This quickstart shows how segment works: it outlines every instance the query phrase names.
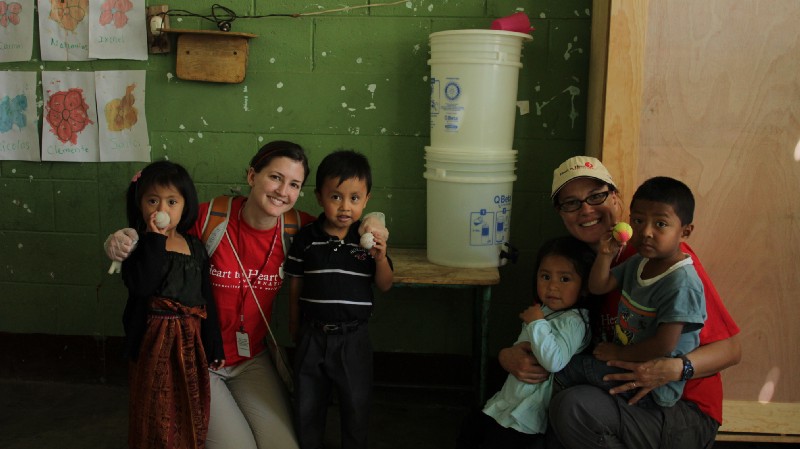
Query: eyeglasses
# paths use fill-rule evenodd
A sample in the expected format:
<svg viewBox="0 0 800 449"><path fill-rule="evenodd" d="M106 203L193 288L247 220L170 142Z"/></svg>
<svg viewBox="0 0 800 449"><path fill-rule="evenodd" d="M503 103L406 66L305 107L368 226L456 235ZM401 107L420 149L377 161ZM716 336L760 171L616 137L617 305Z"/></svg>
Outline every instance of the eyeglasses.
<svg viewBox="0 0 800 449"><path fill-rule="evenodd" d="M558 209L563 212L573 212L579 210L584 202L585 203L595 206L604 203L610 194L610 190L606 190L606 191L595 193L588 196L583 200L573 199L558 204Z"/></svg>

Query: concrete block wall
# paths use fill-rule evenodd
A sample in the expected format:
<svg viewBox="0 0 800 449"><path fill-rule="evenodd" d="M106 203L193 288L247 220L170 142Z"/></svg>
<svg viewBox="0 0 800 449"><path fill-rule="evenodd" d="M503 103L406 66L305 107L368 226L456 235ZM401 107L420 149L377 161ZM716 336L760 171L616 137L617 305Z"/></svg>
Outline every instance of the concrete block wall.
<svg viewBox="0 0 800 449"><path fill-rule="evenodd" d="M41 61L37 50L31 62L0 64L1 70L147 70L147 116L153 160L167 158L187 166L197 184L201 199L247 187L243 177L250 157L265 142L283 138L303 145L310 154L312 169L331 150L348 147L365 153L372 163L375 181L369 209L385 211L391 231L390 247L426 247L426 182L423 176L424 148L429 142L429 33L462 28L488 28L494 18L524 10L536 28L533 41L524 46L518 100L530 102L530 113L516 117L514 148L520 152L513 195L512 242L521 252L518 264L501 268L502 284L494 289L490 323L490 354L514 341L519 329L518 312L531 302L532 261L539 243L563 230L548 201L552 170L565 158L584 152L591 0L410 0L390 5L302 17L237 18L232 31L252 33L246 79L241 85L184 81L175 77L175 53L150 56L147 61L108 60L84 62ZM0 332L19 334L79 335L102 338L122 335L120 320L126 293L118 277L106 274L108 263L100 247L108 233L124 225L124 189L141 163L67 163L0 161ZM378 299L372 331L376 351L471 354L472 295L466 290L396 289ZM224 3L239 16L303 13L366 5L368 0L322 0L317 2L236 0ZM184 10L209 16L213 1L184 0L147 3L167 3L171 11ZM213 23L196 17L172 15L172 28L213 29ZM298 206L305 211L320 212L313 198L313 172ZM285 301L277 305L276 327L285 336Z"/></svg>

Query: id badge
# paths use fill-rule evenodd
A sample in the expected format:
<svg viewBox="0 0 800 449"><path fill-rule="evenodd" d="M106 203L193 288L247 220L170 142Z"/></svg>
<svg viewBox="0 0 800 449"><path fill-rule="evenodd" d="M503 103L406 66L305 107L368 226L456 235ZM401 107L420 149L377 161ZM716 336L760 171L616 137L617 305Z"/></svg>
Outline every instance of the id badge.
<svg viewBox="0 0 800 449"><path fill-rule="evenodd" d="M250 348L249 337L246 332L236 332L237 350L239 356L244 357L251 357Z"/></svg>

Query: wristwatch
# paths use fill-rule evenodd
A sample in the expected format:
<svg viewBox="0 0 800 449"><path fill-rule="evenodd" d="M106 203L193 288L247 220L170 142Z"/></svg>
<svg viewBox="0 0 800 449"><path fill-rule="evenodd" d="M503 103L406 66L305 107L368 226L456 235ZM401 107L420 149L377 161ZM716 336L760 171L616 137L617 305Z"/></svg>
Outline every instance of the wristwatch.
<svg viewBox="0 0 800 449"><path fill-rule="evenodd" d="M682 373L679 381L686 381L692 378L694 374L694 368L691 361L684 355L679 355L678 358L682 359L683 363Z"/></svg>

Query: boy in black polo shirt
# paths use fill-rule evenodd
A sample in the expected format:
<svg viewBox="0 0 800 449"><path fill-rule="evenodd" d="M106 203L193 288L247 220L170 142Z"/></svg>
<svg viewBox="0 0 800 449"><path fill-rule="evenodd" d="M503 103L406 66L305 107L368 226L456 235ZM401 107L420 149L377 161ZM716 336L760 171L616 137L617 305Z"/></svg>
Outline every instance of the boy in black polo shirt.
<svg viewBox="0 0 800 449"><path fill-rule="evenodd" d="M365 156L353 151L340 150L326 156L317 169L315 195L324 212L317 220L303 228L295 237L286 262L285 271L290 277L290 333L297 344L295 356L295 423L300 449L320 449L323 445L327 409L333 387L338 388L342 431L342 449L363 449L367 447L367 433L372 384L372 351L366 323L371 314L373 298L372 281L382 291L389 291L393 280L392 266L387 254L386 239L389 233L384 229L371 229L375 243L369 251L360 246L359 220L369 199L372 182L371 169Z"/></svg>

